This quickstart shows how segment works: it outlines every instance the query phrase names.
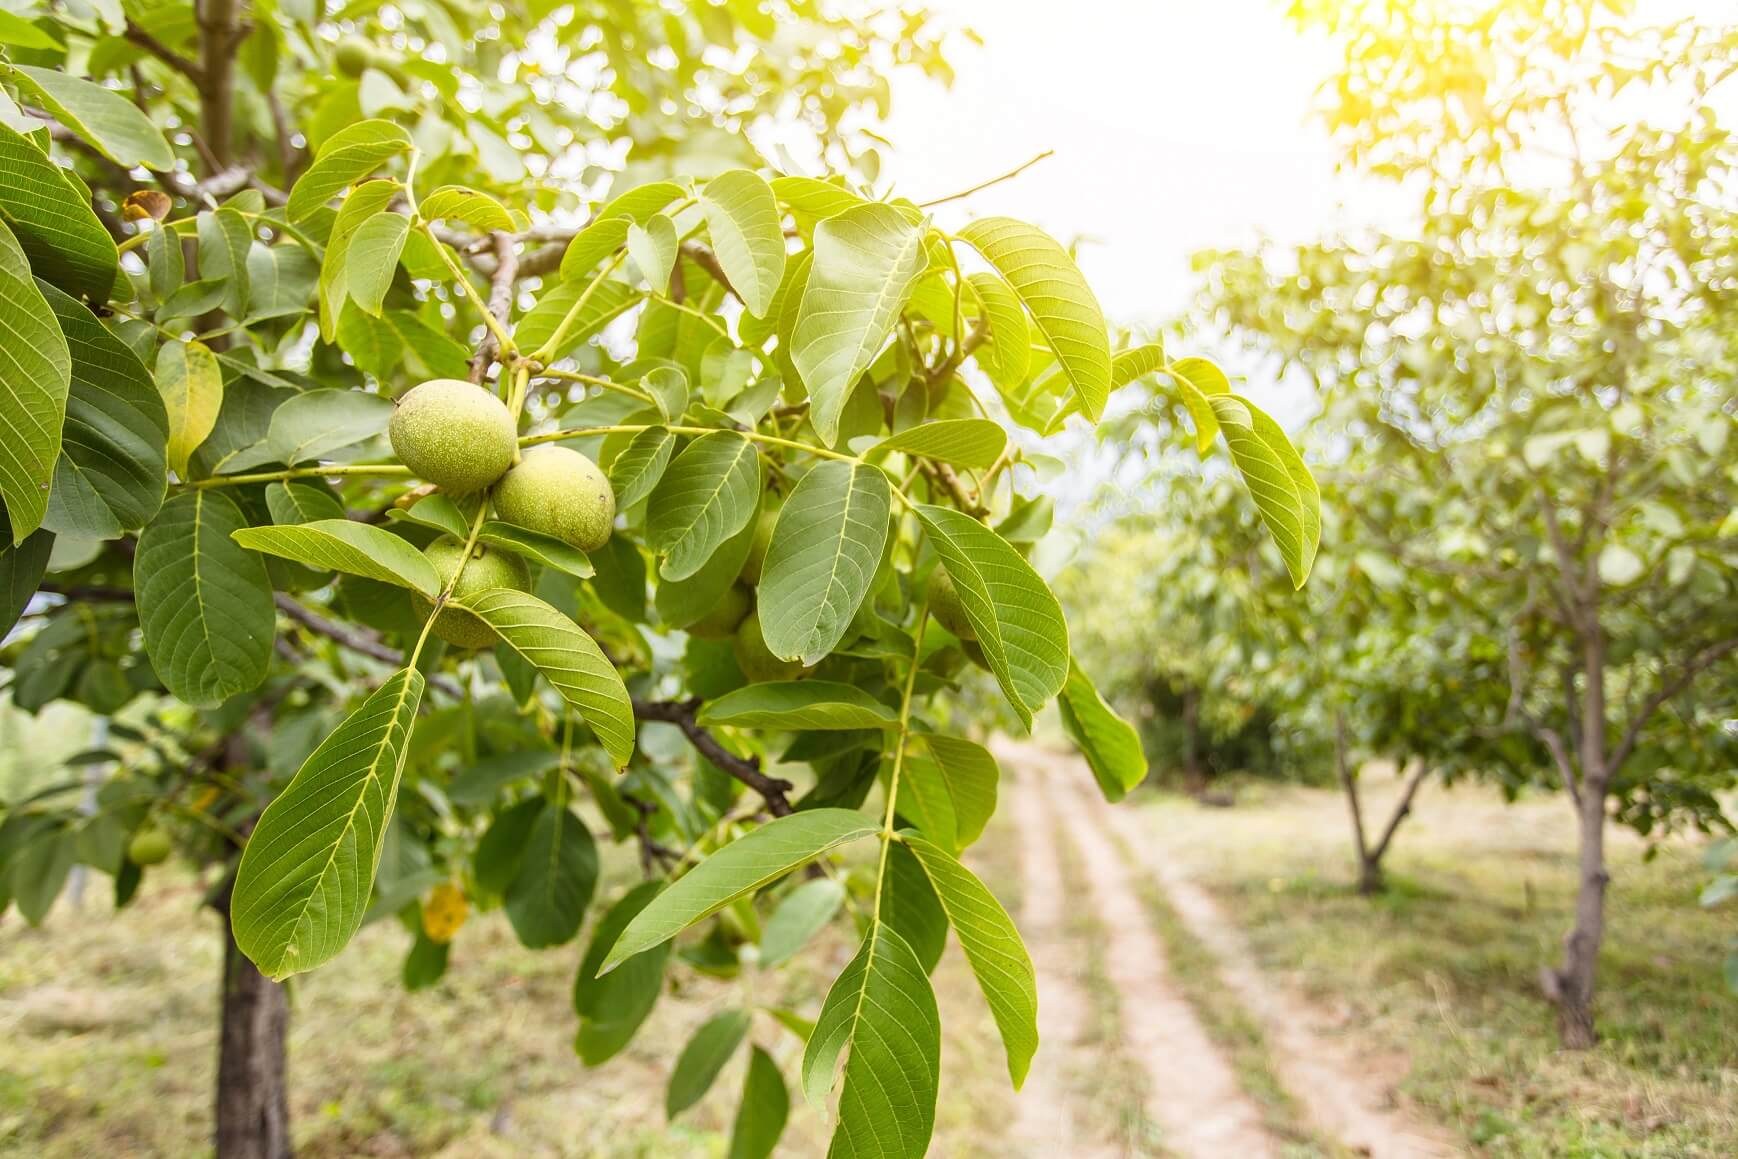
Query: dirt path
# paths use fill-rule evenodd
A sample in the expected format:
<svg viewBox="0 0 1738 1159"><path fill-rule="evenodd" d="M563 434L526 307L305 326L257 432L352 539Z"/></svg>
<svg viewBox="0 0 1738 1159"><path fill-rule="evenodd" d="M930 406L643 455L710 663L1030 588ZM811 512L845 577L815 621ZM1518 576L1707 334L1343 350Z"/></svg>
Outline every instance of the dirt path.
<svg viewBox="0 0 1738 1159"><path fill-rule="evenodd" d="M1018 926L1032 955L1037 976L1040 1048L1016 1102L1017 1116L1009 1137L1018 1155L1036 1159L1073 1155L1089 1159L1108 1159L1114 1153L1107 1147L1089 1143L1071 1108L1065 1069L1088 1025L1088 1001L1076 983L1065 935L1066 897L1050 819L1031 779L1023 776L1012 802L1021 850L1022 900Z"/></svg>
<svg viewBox="0 0 1738 1159"><path fill-rule="evenodd" d="M1355 1151L1381 1159L1430 1159L1457 1153L1443 1132L1416 1120L1394 1105L1392 1086L1369 1063L1320 1013L1260 970L1244 936L1225 917L1214 900L1167 857L1134 811L1109 806L1093 793L1086 807L1094 827L1113 826L1127 847L1162 888L1184 925L1218 960L1220 977L1234 996L1260 1024L1278 1077L1320 1130Z"/></svg>
<svg viewBox="0 0 1738 1159"><path fill-rule="evenodd" d="M1022 812L1035 809L1040 817L1052 809L1081 857L1091 886L1089 899L1106 933L1105 959L1110 979L1118 991L1125 1049L1146 1073L1151 1114L1161 1127L1166 1149L1179 1155L1213 1159L1232 1156L1260 1159L1277 1155L1277 1147L1261 1125L1258 1109L1240 1090L1231 1067L1207 1035L1187 1001L1170 984L1166 960L1118 852L1100 836L1083 799L1050 772L1051 756L1035 749L1009 745L998 748L998 759L1017 775L1016 792ZM1026 841L1022 856L1056 858L1047 828Z"/></svg>

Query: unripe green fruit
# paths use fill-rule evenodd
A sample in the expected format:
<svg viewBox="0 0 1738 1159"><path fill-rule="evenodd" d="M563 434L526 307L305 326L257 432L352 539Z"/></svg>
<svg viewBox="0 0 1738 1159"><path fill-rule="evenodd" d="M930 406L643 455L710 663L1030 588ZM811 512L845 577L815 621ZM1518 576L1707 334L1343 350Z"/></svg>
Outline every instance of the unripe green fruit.
<svg viewBox="0 0 1738 1159"><path fill-rule="evenodd" d="M552 444L533 448L496 484L493 494L497 514L509 523L562 540L585 552L601 548L610 539L616 511L615 496L607 476L585 454Z"/></svg>
<svg viewBox="0 0 1738 1159"><path fill-rule="evenodd" d="M739 581L731 585L720 597L717 603L699 620L688 626L687 631L692 635L704 638L721 639L731 636L741 624L752 608L752 597L750 589Z"/></svg>
<svg viewBox="0 0 1738 1159"><path fill-rule="evenodd" d="M758 585L761 579L764 562L778 518L778 508L763 510L760 514L747 556L740 573L740 579L751 585Z"/></svg>
<svg viewBox="0 0 1738 1159"><path fill-rule="evenodd" d="M154 826L147 826L138 830L133 836L128 845L127 854L129 860L138 866L149 866L162 863L170 856L172 845L169 835L161 829Z"/></svg>
<svg viewBox="0 0 1738 1159"><path fill-rule="evenodd" d="M801 662L783 660L770 652L762 634L758 612L752 612L740 623L733 640L733 652L741 670L750 682L782 681L796 679L806 671Z"/></svg>
<svg viewBox="0 0 1738 1159"><path fill-rule="evenodd" d="M956 586L944 565L938 564L930 575L927 586L927 599L930 615L951 633L963 641L977 641L977 636L966 614Z"/></svg>
<svg viewBox="0 0 1738 1159"><path fill-rule="evenodd" d="M452 592L452 600L460 600L501 588L529 591L530 577L526 564L515 554L478 545ZM492 646L498 640L495 632L476 615L449 602L436 617L432 629L435 635L459 647L476 649ZM458 568L464 553L463 544L450 537L442 537L429 545L423 553L434 567L444 587ZM420 612L426 615L433 602L419 595L412 596Z"/></svg>
<svg viewBox="0 0 1738 1159"><path fill-rule="evenodd" d="M359 38L351 37L340 40L333 50L332 60L337 70L342 75L353 78L360 77L363 72L373 64L374 50L368 42Z"/></svg>
<svg viewBox="0 0 1738 1159"><path fill-rule="evenodd" d="M487 488L507 471L516 449L516 426L506 406L483 388L458 379L433 379L414 388L400 398L389 425L390 440L397 458L416 475L452 494L465 494Z"/></svg>

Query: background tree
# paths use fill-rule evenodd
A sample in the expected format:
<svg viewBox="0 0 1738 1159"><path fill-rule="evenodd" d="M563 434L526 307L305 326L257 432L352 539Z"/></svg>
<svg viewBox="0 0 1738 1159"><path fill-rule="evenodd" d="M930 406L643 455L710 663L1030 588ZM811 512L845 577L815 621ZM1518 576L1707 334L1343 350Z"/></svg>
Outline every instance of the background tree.
<svg viewBox="0 0 1738 1159"><path fill-rule="evenodd" d="M1436 581L1453 593L1460 635L1505 658L1504 721L1542 746L1575 811L1580 834L1580 894L1561 964L1544 975L1567 1046L1593 1043L1593 998L1607 877L1602 838L1608 816L1653 833L1681 824L1724 826L1715 794L1732 783L1719 722L1730 717L1738 623L1734 619L1731 335L1724 298L1734 220L1717 191L1730 181L1734 147L1705 104L1738 62L1738 37L1701 26L1636 27L1621 4L1567 1L1460 7L1422 4L1296 5L1300 19L1329 26L1347 45L1343 74L1327 87L1328 117L1354 168L1407 181L1419 194L1416 227L1401 234L1348 236L1282 253L1272 246L1241 255L1206 255L1205 309L1253 349L1310 372L1328 395L1368 399L1336 433L1388 476L1387 489L1425 497L1383 530L1408 586Z"/></svg>
<svg viewBox="0 0 1738 1159"><path fill-rule="evenodd" d="M1063 247L1029 225L998 217L944 231L923 205L877 195L867 137L845 126L885 97L885 70L903 61L945 70L924 17L829 12L809 3L625 4L512 10L382 6L329 21L316 9L205 3L35 10L0 23L7 56L0 173L0 308L16 338L0 368L0 491L11 530L0 559L11 695L27 710L69 697L114 720L108 744L71 762L98 773L94 813L68 799L85 775L7 805L0 841L0 898L39 922L76 862L113 874L122 905L172 850L211 868L209 902L228 917L217 1122L220 1155L287 1154L284 980L331 961L366 920L397 915L415 935L403 979L418 988L441 976L471 908L501 909L526 947L560 947L578 940L597 888L600 838L636 847L648 881L601 906L574 982L578 1055L597 1066L627 1045L676 964L720 974L775 966L847 906L863 943L811 1022L777 1003L720 1014L675 1061L666 1110L681 1114L741 1044L788 1032L806 1040L803 1088L822 1099L843 1062L836 1147L856 1154L922 1155L934 1120L940 1028L928 976L952 927L1001 1029L1016 1086L1036 1047L1033 969L1005 912L958 859L994 810L996 764L979 744L941 729L932 701L980 664L1023 725L1051 698L1102 782L1119 793L1146 773L1137 745L1072 660L1060 607L1023 555L1044 524L1028 459L999 419L1047 430L1100 417L1113 392L1167 365L1157 346L1114 349L1098 304ZM1221 431L1296 584L1308 573L1319 532L1313 481L1277 426L1226 388L1186 396ZM782 1130L788 1087L769 1054L755 1045L732 1146L765 1155ZM746 135L774 125L807 125L827 178L764 163ZM838 855L859 840L875 844L867 863Z"/></svg>

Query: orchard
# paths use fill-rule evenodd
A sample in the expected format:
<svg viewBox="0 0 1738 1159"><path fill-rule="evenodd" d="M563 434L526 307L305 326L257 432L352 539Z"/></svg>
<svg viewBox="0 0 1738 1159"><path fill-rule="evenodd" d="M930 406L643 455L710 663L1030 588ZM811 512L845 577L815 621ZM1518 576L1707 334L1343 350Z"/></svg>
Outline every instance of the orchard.
<svg viewBox="0 0 1738 1159"><path fill-rule="evenodd" d="M709 1153L907 1156L974 1152L954 1120L983 1105L1032 1108L1071 1140L1101 1129L1069 1101L1104 1102L1121 1116L1125 1152L1414 1154L1366 1142L1289 1071L1279 1030L1267 1088L1248 1078L1270 1063L1225 1039L1238 986L1226 942L1198 929L1206 959L1173 945L1190 1016L1105 1048L1103 1100L1070 1094L1044 1055L1081 1050L1081 1027L1041 1033L1040 1001L1077 983L1120 992L1122 1025L1137 1026L1147 951L1123 952L1131 907L1151 909L1162 944L1204 913L1115 873L1188 841L1178 810L1319 785L1345 796L1358 931L1425 872L1406 853L1439 795L1560 793L1576 848L1573 919L1559 960L1538 965L1566 1047L1596 1048L1609 820L1663 843L1730 830L1734 422L1724 298L1732 215L1706 192L1730 177L1726 132L1700 110L1734 62L1731 36L1680 26L1625 34L1595 4L1503 5L1473 24L1411 7L1296 5L1291 15L1346 51L1327 118L1349 165L1423 194L1396 234L1269 244L1198 258L1195 308L1166 327L1125 329L1084 273L1073 238L980 206L1029 167L986 172L967 188L884 178L882 133L897 76L945 85L959 37L925 14L784 0L610 4L31 3L0 15L0 627L8 719L42 730L74 705L91 740L14 793L0 777L0 943L51 947L74 912L82 924L188 892L221 918L210 1138L219 1157L286 1156L312 1136L294 1091L337 1043L296 1037L304 986L346 972L436 1010L503 951L561 972L561 1007L493 992L479 1018L530 1023L560 1054L575 1089L615 1067L656 1066L656 1153L686 1154L688 1124L729 1104ZM1292 1087L1219 1142L1166 1109L1167 1066L1249 1091ZM1581 142L1581 100L1632 82L1687 92L1692 116ZM1506 166L1533 141L1575 140L1562 183L1530 182ZM957 1068L956 1035L995 1045L993 1094ZM1314 417L1281 422L1262 381L1313 385ZM396 979L363 974L361 947L401 953ZM82 900L94 874L111 884L115 914ZM1228 856L1260 843L1226 829L1207 844ZM1070 927L1043 890L1087 899ZM1366 761L1388 762L1396 789L1367 788ZM1052 880L1042 877L1047 843L1072 833Z"/></svg>

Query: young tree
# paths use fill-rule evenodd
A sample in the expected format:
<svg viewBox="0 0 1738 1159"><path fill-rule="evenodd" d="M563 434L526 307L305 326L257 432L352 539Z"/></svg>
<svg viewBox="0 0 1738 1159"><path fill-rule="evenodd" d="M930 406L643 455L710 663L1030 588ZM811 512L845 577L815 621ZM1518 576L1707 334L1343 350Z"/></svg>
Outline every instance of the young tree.
<svg viewBox="0 0 1738 1159"><path fill-rule="evenodd" d="M602 909L575 977L576 1051L591 1066L619 1052L651 1011L674 958L715 973L776 966L852 899L862 946L811 1021L775 1005L720 1015L675 1062L666 1110L686 1110L743 1042L791 1032L806 1040L802 1086L819 1099L842 1080L835 1149L857 1154L920 1156L933 1128L940 1030L929 974L953 928L1001 1030L1016 1085L1037 1046L1033 970L1005 911L958 859L994 810L997 768L984 748L938 729L930 705L975 661L1024 724L1050 699L1103 782L1122 788L1145 775L1137 744L1072 660L1060 606L1023 555L1038 519L1025 455L998 417L1046 430L1100 417L1112 393L1166 365L1156 346L1114 350L1099 306L1064 248L1029 224L993 217L944 230L926 205L876 195L866 143L840 128L853 109L885 100L884 69L902 61L944 68L921 17L833 17L806 1L473 9L381 7L340 25L307 8L202 4L35 10L0 25L8 59L0 143L0 305L14 336L0 365L0 493L9 521L0 574L13 700L29 709L67 696L113 718L113 747L77 758L110 773L89 816L57 789L9 805L0 834L0 898L40 921L75 861L114 873L121 903L173 849L218 869L209 899L228 919L216 1134L220 1155L288 1154L283 980L330 962L369 918L398 915L414 933L405 983L438 979L471 907L500 908L527 947L573 944L595 899L600 837L637 846L648 880ZM1224 389L1189 400L1217 425L1300 584L1317 547L1313 483L1284 436L1256 409ZM735 1129L734 1154L766 1155L784 1124L786 1080L755 1045ZM742 133L776 114L809 126L836 176L766 175ZM588 161L614 149L627 159L601 206ZM866 871L835 856L859 841L876 846Z"/></svg>
<svg viewBox="0 0 1738 1159"><path fill-rule="evenodd" d="M1345 71L1327 90L1330 120L1355 168L1410 181L1421 194L1416 231L1392 236L1355 235L1296 250L1207 256L1206 308L1253 347L1310 371L1330 396L1364 398L1341 432L1389 477L1388 490L1421 498L1382 532L1409 585L1442 590L1465 627L1504 659L1501 721L1537 743L1573 806L1580 839L1580 889L1561 964L1543 974L1566 1046L1594 1043L1593 998L1608 876L1602 841L1610 815L1649 833L1683 823L1724 826L1715 793L1731 784L1730 764L1717 758L1718 722L1731 716L1738 637L1734 598L1731 349L1725 240L1736 224L1724 188L1738 155L1706 100L1738 65L1732 32L1695 25L1635 26L1623 6L1584 0L1520 0L1475 10L1431 4L1296 5L1345 37ZM1489 733L1490 723L1471 717L1463 736Z"/></svg>

